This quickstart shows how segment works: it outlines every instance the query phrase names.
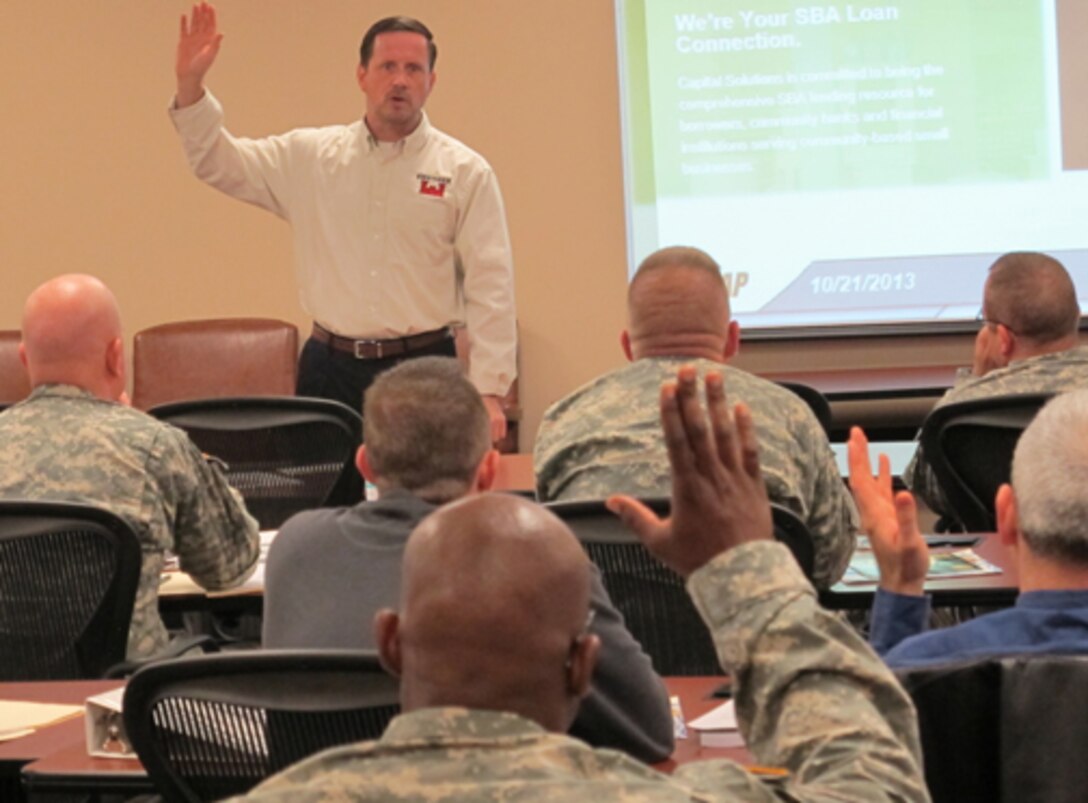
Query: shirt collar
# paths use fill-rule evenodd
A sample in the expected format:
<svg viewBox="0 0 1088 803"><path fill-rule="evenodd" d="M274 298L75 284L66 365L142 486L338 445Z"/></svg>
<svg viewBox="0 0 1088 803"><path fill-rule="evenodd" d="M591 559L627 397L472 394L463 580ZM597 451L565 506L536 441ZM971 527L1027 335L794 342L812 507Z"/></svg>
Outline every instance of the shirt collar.
<svg viewBox="0 0 1088 803"><path fill-rule="evenodd" d="M410 134L394 143L390 153L396 154L405 153L417 153L422 149L431 130L428 115L423 111L419 125ZM380 150L380 144L369 129L364 115L362 122L362 129L366 136L367 150L368 154L374 154Z"/></svg>
<svg viewBox="0 0 1088 803"><path fill-rule="evenodd" d="M1010 361L1009 367L1054 361L1064 361L1072 359L1083 359L1088 358L1088 346L1078 345L1073 347L1059 351L1041 354Z"/></svg>
<svg viewBox="0 0 1088 803"><path fill-rule="evenodd" d="M28 401L44 397L54 397L77 398L95 401L104 401L94 394L87 390L74 385L54 383L52 384L43 384L35 387L27 398Z"/></svg>
<svg viewBox="0 0 1088 803"><path fill-rule="evenodd" d="M455 742L504 741L516 741L536 739L546 734L545 730L538 724L513 713L450 707L422 709L397 716L390 724L380 740L381 744L425 743L430 744Z"/></svg>
<svg viewBox="0 0 1088 803"><path fill-rule="evenodd" d="M1016 607L1039 609L1060 609L1088 607L1088 590L1041 590L1021 593L1016 602Z"/></svg>

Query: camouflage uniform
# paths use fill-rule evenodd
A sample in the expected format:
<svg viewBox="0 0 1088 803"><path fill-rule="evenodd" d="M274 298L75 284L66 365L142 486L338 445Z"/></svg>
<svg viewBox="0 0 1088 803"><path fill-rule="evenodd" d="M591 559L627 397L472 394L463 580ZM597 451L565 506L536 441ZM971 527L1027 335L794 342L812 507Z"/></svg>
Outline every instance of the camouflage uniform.
<svg viewBox="0 0 1088 803"><path fill-rule="evenodd" d="M949 390L934 406L938 407L951 403L1014 394L1061 392L1088 387L1088 345L1016 361L1005 367L991 371L980 377L972 376ZM948 513L947 503L920 445L903 474L904 483L916 494L922 497L933 512L944 515Z"/></svg>
<svg viewBox="0 0 1088 803"><path fill-rule="evenodd" d="M751 374L713 361L678 358L643 358L584 385L546 411L535 441L534 456L538 498L542 501L604 498L616 492L645 497L666 496L671 493L671 475L659 419L659 393L662 382L675 378L679 366L693 363L702 375L708 369L721 370L730 404L742 400L752 409L758 433L762 468L771 501L792 510L807 524L815 543L815 584L824 589L840 579L853 552L858 522L855 506L842 481L825 433L808 406L793 393Z"/></svg>
<svg viewBox="0 0 1088 803"><path fill-rule="evenodd" d="M37 387L29 398L0 414L0 498L71 501L102 506L124 518L134 529L142 545L142 568L130 630L127 654L130 659L151 656L166 646L169 637L157 611L158 589L166 550L177 553L181 568L207 589L222 589L242 581L254 568L259 552L258 526L217 468L206 461L184 433L129 407L102 400L79 388L66 385L45 385Z"/></svg>
<svg viewBox="0 0 1088 803"><path fill-rule="evenodd" d="M759 763L788 768L787 780L763 783L733 762L722 760L691 762L667 777L617 751L594 749L569 737L547 733L533 723L513 714L450 708L423 709L397 717L380 740L325 751L264 782L245 799L264 801L490 801L507 800L680 801L929 800L923 781L915 712L909 699L881 661L849 626L820 608L812 588L782 545L764 542L736 547L693 574L687 587L713 634L723 668L737 680L737 712L749 746Z"/></svg>

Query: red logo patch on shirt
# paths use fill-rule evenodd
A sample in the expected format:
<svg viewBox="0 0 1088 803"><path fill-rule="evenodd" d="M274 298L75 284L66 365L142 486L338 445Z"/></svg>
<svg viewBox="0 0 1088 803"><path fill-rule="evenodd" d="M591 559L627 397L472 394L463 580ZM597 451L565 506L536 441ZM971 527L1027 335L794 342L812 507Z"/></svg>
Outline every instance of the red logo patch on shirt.
<svg viewBox="0 0 1088 803"><path fill-rule="evenodd" d="M420 182L419 189L419 194L437 197L444 197L447 186L450 183L451 179L447 177L439 177L422 174L417 174L417 178Z"/></svg>

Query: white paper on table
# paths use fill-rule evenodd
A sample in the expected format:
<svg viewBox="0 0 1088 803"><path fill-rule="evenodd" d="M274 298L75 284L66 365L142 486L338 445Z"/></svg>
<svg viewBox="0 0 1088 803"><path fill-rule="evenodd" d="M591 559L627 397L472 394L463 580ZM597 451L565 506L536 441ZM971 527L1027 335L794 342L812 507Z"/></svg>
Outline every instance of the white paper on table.
<svg viewBox="0 0 1088 803"><path fill-rule="evenodd" d="M82 712L82 706L8 700L0 700L0 742L26 735L35 729L73 716Z"/></svg>
<svg viewBox="0 0 1088 803"><path fill-rule="evenodd" d="M694 720L690 721L687 725L696 730L738 730L738 725L735 710L734 701L730 699Z"/></svg>

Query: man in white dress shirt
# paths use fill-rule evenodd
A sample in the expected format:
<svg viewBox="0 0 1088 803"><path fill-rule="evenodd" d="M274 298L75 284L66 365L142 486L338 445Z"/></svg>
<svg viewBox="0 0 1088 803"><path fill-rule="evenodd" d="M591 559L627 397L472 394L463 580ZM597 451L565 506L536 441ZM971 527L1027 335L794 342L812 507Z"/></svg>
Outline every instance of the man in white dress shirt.
<svg viewBox="0 0 1088 803"><path fill-rule="evenodd" d="M223 109L203 83L222 41L213 6L199 2L181 22L176 66L177 90L171 114L192 169L199 178L231 196L269 210L292 223L297 277L302 306L314 319L314 332L300 356L298 393L338 399L358 410L366 387L378 373L409 357L454 354L451 325L466 324L470 342L469 375L487 405L495 441L506 432L500 401L516 376L516 337L511 254L502 200L495 175L483 157L430 125L423 107L435 83L436 48L430 31L421 22L405 17L390 17L373 24L363 39L356 79L366 99L365 117L351 124L299 129L257 140L232 136L223 126Z"/></svg>

